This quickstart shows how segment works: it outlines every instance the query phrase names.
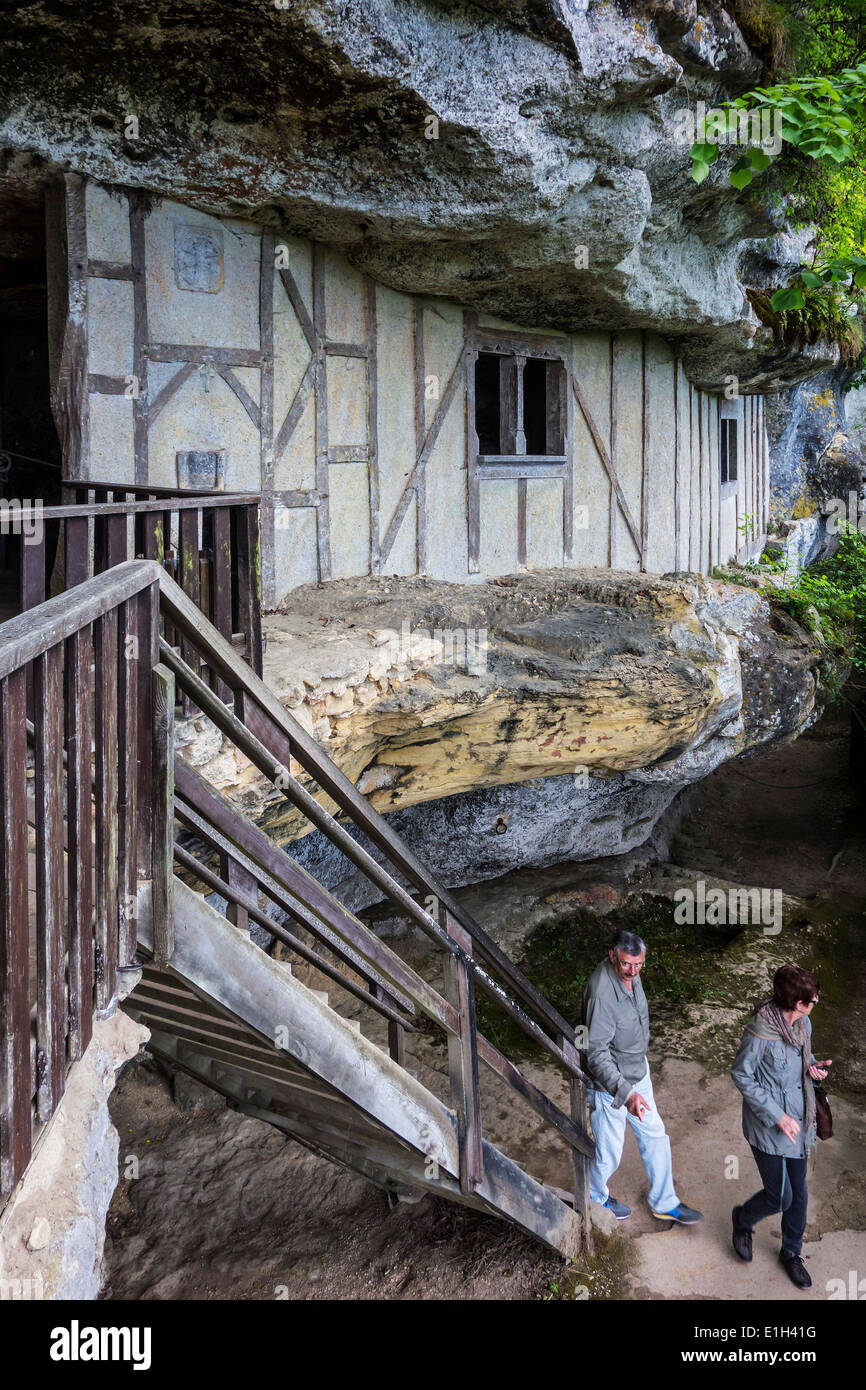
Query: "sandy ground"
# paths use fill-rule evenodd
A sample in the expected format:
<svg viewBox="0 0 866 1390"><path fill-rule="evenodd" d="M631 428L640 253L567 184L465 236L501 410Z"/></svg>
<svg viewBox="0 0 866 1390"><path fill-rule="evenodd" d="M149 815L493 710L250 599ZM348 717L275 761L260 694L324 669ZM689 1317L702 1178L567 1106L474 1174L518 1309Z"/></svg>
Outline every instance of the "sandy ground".
<svg viewBox="0 0 866 1390"><path fill-rule="evenodd" d="M216 1099L190 1114L177 1108L169 1079L149 1060L124 1072L111 1106L121 1138L121 1174L127 1155L138 1160L138 1178L121 1182L110 1215L105 1297L175 1299L551 1299L571 1296L583 1284L594 1298L738 1300L756 1298L803 1301L828 1298L828 1281L866 1272L866 1193L862 1178L866 1145L866 1069L861 1022L866 1015L866 972L858 949L842 982L822 1000L813 1022L820 1053L822 1018L838 1061L832 1096L837 1137L820 1146L810 1177L810 1210L804 1251L814 1285L807 1294L793 1287L778 1262L779 1220L771 1218L757 1227L753 1264L740 1263L730 1248L730 1210L759 1186L752 1156L740 1131L740 1099L730 1080L731 1010L699 1009L692 1028L656 1028L650 1056L657 1099L672 1140L678 1194L706 1214L704 1224L690 1229L661 1225L647 1213L645 1176L631 1135L611 1191L634 1209L612 1242L599 1241L596 1260L566 1277L562 1260L510 1227L430 1197L391 1209L384 1194L256 1120L237 1116ZM866 907L866 825L848 784L846 722L833 716L787 749L721 769L692 793L671 853L676 866L749 885L776 887L800 902L796 934L760 944L738 959L744 1000L753 998L779 960L802 958L810 940L808 918ZM598 868L560 866L544 873L522 874L463 891L473 911L510 951L555 898L567 902ZM484 1132L539 1179L568 1186L569 1160L558 1140L494 1078L483 1078ZM446 1054L431 1038L415 1035L408 1064L441 1095ZM566 1100L563 1079L542 1063L528 1063L527 1073L560 1104ZM343 995L331 1001L351 1017L355 1002ZM621 882L624 865L609 861L609 879ZM364 1032L376 1040L376 1021L364 1014ZM630 887L660 881L658 871L631 882Z"/></svg>

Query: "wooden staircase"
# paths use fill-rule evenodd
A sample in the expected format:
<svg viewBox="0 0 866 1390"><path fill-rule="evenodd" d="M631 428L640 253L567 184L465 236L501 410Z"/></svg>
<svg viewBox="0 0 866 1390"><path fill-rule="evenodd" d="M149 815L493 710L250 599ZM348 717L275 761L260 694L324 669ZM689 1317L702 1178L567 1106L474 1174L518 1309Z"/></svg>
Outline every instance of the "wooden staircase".
<svg viewBox="0 0 866 1390"><path fill-rule="evenodd" d="M411 1074L361 1033L358 1021L345 1019L329 1006L327 993L310 989L295 978L288 964L274 960L177 878L175 882L176 946L171 965L160 970L147 963L141 982L122 1006L151 1030L150 1050L225 1096L232 1108L271 1124L324 1157L340 1163L395 1196L426 1190L516 1223L570 1259L581 1249L581 1220L574 1210L492 1145L483 1141L484 1178L471 1195L460 1192L457 1116ZM144 903L138 943L150 957L151 936Z"/></svg>
<svg viewBox="0 0 866 1390"><path fill-rule="evenodd" d="M126 562L0 627L0 897L1 1066L15 1078L0 1107L0 1173L5 1197L25 1169L35 1131L51 1117L63 1091L66 1071L87 1044L91 1013L110 1013L140 967L142 976L123 1006L151 1030L151 1050L227 1097L233 1107L270 1123L319 1154L344 1165L396 1197L431 1191L515 1223L570 1259L589 1243L587 1165L594 1152L574 1032L396 835L159 564ZM178 708L200 711L431 943L440 955L443 985L439 990L174 752L174 718ZM574 1166L573 1196L535 1180L482 1134L479 1067L482 1063L559 1134ZM568 1115L477 1029L475 990L482 989L565 1071L571 1092ZM27 847L15 817L29 797L21 751L26 711L36 758L37 860L36 969L26 984L29 935L22 930L16 864ZM249 932L253 923L313 970L378 1018L379 1047L319 991L303 985L286 961L274 959ZM448 1046L447 1101L440 1099L406 1066L405 1039L424 1019L443 1034ZM96 747L95 771L89 756L91 727Z"/></svg>

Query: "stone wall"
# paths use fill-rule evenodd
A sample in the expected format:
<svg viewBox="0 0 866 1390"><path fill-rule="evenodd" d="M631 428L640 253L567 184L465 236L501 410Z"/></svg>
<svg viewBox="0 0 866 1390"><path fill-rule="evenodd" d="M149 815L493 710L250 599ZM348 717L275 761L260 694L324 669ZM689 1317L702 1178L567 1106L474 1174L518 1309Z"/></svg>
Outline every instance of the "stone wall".
<svg viewBox="0 0 866 1390"><path fill-rule="evenodd" d="M148 1031L119 1010L108 1020L94 1022L92 1039L82 1059L70 1071L65 1094L35 1153L23 1179L0 1218L0 1299L93 1300L100 1294L106 1213L118 1180L118 1134L110 1120L108 1102L117 1070L137 1053L149 1036Z"/></svg>

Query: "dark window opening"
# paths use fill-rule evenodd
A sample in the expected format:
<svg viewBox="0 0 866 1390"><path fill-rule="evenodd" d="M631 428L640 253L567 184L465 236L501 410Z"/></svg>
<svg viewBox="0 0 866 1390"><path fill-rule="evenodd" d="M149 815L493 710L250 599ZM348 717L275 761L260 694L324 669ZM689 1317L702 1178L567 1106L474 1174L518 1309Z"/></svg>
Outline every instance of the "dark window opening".
<svg viewBox="0 0 866 1390"><path fill-rule="evenodd" d="M524 359L505 354L479 353L475 369L475 423L481 456L508 457L563 457L565 448L565 369L562 361L528 357Z"/></svg>
<svg viewBox="0 0 866 1390"><path fill-rule="evenodd" d="M45 212L44 194L35 189L4 190L0 190L0 500L30 503L40 500L47 506L61 502L61 451L50 407ZM21 536L11 530L0 536L0 621L17 613L22 555ZM57 540L58 522L47 523L46 536L49 555Z"/></svg>
<svg viewBox="0 0 866 1390"><path fill-rule="evenodd" d="M724 417L721 421L720 440L720 481L722 486L737 482L737 420Z"/></svg>
<svg viewBox="0 0 866 1390"><path fill-rule="evenodd" d="M500 454L500 356L481 352L477 358L475 372L475 423L479 441L479 453L484 454Z"/></svg>

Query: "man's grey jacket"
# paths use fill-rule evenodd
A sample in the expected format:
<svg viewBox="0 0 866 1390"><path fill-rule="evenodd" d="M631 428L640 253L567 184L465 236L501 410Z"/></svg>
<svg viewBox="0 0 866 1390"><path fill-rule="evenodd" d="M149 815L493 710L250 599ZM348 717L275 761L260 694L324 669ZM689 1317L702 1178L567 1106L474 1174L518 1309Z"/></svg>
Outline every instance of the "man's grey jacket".
<svg viewBox="0 0 866 1390"><path fill-rule="evenodd" d="M615 1109L621 1107L646 1072L649 1037L648 1007L640 977L634 977L632 991L627 990L618 977L608 958L600 964L589 979L584 991L584 1018L588 1031L587 1055L589 1072L597 1087L613 1096Z"/></svg>

